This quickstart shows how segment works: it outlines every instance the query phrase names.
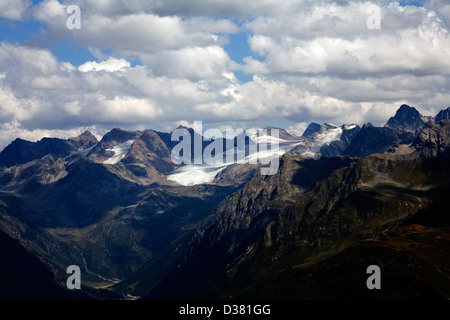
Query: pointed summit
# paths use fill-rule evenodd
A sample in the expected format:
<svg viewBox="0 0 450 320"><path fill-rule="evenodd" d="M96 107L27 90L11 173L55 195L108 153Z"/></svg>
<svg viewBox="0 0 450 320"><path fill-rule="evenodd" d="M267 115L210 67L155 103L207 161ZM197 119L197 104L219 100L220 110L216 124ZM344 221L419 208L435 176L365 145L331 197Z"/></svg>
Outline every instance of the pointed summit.
<svg viewBox="0 0 450 320"><path fill-rule="evenodd" d="M436 115L435 119L435 123L439 123L441 120L446 119L450 119L450 107L449 107L446 109L442 110Z"/></svg>
<svg viewBox="0 0 450 320"><path fill-rule="evenodd" d="M299 140L299 137L295 137L297 136L291 134L284 129L279 127L272 126L268 126L263 129L267 130L269 135L272 135L272 129L277 129L278 131L278 135L279 139L291 141L295 141Z"/></svg>
<svg viewBox="0 0 450 320"><path fill-rule="evenodd" d="M174 130L180 129L193 130L192 128L182 125L180 125L175 129Z"/></svg>
<svg viewBox="0 0 450 320"><path fill-rule="evenodd" d="M72 137L68 139L68 140L72 142L76 150L81 150L93 147L94 146L99 142L95 136L89 131L86 131L76 137Z"/></svg>
<svg viewBox="0 0 450 320"><path fill-rule="evenodd" d="M425 122L422 115L413 107L403 104L397 111L394 117L391 117L385 125L391 128L396 129L417 134Z"/></svg>
<svg viewBox="0 0 450 320"><path fill-rule="evenodd" d="M313 123L310 123L302 135L302 137L307 137L319 131L321 127L320 124L312 122Z"/></svg>

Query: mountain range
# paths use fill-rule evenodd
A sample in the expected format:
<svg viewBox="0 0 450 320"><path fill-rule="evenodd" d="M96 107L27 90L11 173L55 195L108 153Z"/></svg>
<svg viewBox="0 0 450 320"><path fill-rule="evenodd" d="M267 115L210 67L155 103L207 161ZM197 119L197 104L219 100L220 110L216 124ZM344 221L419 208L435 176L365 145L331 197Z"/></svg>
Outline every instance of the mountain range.
<svg viewBox="0 0 450 320"><path fill-rule="evenodd" d="M127 131L116 127L99 139L88 131L69 139L47 138L34 142L15 139L0 154L0 254L7 263L0 267L1 274L10 274L9 281L0 283L0 298L122 299L133 298L156 299L251 299L255 298L302 299L380 298L391 299L450 298L450 229L448 212L450 168L450 108L441 111L434 117L423 116L413 107L402 105L384 126L345 124L340 126L311 123L300 137L281 128L266 127L267 132L279 129L280 164L275 175L261 175L258 164L239 162L216 164L178 164L173 162L171 153L177 142L170 139L172 134L149 130ZM76 292L65 289L66 267L75 264L81 267L83 290ZM367 290L365 268L372 264L380 265L384 290ZM228 142L224 138L217 155L238 147L238 136ZM249 145L262 137L250 137L244 139L246 156L251 157ZM191 128L179 127L189 132L193 144L199 134ZM213 141L202 141L203 152Z"/></svg>

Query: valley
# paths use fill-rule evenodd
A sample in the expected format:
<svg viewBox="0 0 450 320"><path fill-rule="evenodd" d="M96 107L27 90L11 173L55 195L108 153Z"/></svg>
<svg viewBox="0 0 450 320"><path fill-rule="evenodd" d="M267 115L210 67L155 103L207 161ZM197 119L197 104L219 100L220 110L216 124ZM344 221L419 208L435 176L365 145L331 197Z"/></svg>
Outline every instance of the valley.
<svg viewBox="0 0 450 320"><path fill-rule="evenodd" d="M171 153L176 144L168 134L152 130L130 131L114 128L100 140L88 132L70 139L47 138L34 142L16 139L0 153L0 228L3 254L13 260L4 271L12 274L10 284L2 284L1 292L10 292L17 281L14 298L27 290L31 298L40 296L37 288L25 281L19 281L21 260L30 259L34 271L46 273L42 278L51 296L60 292L63 299L126 299L130 297L149 299L381 299L450 298L448 261L449 223L447 212L450 186L450 121L445 110L432 119L424 117L414 108L402 105L385 126L347 124L340 126L312 123L301 137L292 135L280 128L268 127L265 132L278 128L280 147L277 151L266 150L265 157L279 157L278 171L272 175L262 175L262 163L234 162L218 164L176 164ZM381 265L384 292L368 291L365 287L365 267L371 264ZM66 267L77 264L81 269L83 290L79 293L65 289ZM242 146L247 158L254 157L249 146L252 141L268 141L270 136L248 136ZM239 148L236 137L215 151L226 153L226 147ZM202 151L211 142L202 139ZM186 129L194 142L195 131Z"/></svg>

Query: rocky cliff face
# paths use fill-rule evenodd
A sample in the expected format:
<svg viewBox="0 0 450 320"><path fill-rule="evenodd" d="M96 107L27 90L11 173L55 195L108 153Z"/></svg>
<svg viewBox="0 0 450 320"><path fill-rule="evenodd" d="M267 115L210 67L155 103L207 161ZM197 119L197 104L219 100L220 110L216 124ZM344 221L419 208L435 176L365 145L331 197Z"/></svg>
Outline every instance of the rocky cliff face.
<svg viewBox="0 0 450 320"><path fill-rule="evenodd" d="M430 121L425 124L413 144L414 146L422 157L436 157L450 159L450 120L446 119L442 119L439 123L434 123Z"/></svg>
<svg viewBox="0 0 450 320"><path fill-rule="evenodd" d="M388 127L375 127L370 123L364 125L351 141L347 148L341 153L350 156L365 157L374 153L380 153L388 151L393 145L403 144L407 144L412 142L415 136L410 132L406 131L402 131Z"/></svg>

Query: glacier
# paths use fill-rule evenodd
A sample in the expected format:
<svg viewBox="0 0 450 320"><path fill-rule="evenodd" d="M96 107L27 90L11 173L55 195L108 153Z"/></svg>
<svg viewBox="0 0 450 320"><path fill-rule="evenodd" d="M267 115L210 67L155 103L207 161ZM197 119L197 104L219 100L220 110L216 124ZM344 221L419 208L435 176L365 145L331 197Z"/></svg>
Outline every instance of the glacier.
<svg viewBox="0 0 450 320"><path fill-rule="evenodd" d="M126 155L134 142L134 140L128 140L128 141L121 143L110 149L106 149L106 151L113 151L114 155L103 163L106 164L115 164L121 161Z"/></svg>

